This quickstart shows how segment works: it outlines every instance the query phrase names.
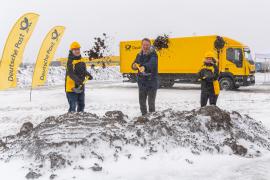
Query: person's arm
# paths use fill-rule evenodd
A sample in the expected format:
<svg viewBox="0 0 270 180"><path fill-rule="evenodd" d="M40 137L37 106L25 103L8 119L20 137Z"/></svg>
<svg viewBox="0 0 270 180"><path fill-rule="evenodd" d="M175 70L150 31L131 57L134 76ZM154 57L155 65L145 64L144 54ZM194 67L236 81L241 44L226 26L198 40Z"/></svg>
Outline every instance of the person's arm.
<svg viewBox="0 0 270 180"><path fill-rule="evenodd" d="M86 69L86 77L87 75L90 81L91 79L92 81L93 77Z"/></svg>
<svg viewBox="0 0 270 180"><path fill-rule="evenodd" d="M70 78L74 81L75 81L75 84L80 85L84 84L83 83L74 72L72 61L73 60L68 60L67 65L67 72Z"/></svg>
<svg viewBox="0 0 270 180"><path fill-rule="evenodd" d="M132 64L131 67L133 70L138 70L137 66L135 65L138 64L139 54L136 56L136 58Z"/></svg>
<svg viewBox="0 0 270 180"><path fill-rule="evenodd" d="M200 69L200 70L197 74L198 80L200 81L205 79L204 73L204 69Z"/></svg>
<svg viewBox="0 0 270 180"><path fill-rule="evenodd" d="M91 73L87 71L87 67L85 61L83 66L84 68L83 67L84 75L82 76L87 77L88 77L88 80L92 80L93 78L94 77L90 74Z"/></svg>
<svg viewBox="0 0 270 180"><path fill-rule="evenodd" d="M150 59L149 62L142 65L143 66L145 67L146 71L152 72L157 71L158 58L156 54L153 54Z"/></svg>
<svg viewBox="0 0 270 180"><path fill-rule="evenodd" d="M207 70L204 75L205 76L205 80L208 82L213 82L214 80L214 72L213 72L209 70Z"/></svg>
<svg viewBox="0 0 270 180"><path fill-rule="evenodd" d="M212 82L214 79L213 73L208 70L204 69L201 69L198 74L198 79L200 80L204 80L208 82Z"/></svg>
<svg viewBox="0 0 270 180"><path fill-rule="evenodd" d="M196 79L201 80L202 80L202 70L201 70L197 73L197 77L199 77Z"/></svg>

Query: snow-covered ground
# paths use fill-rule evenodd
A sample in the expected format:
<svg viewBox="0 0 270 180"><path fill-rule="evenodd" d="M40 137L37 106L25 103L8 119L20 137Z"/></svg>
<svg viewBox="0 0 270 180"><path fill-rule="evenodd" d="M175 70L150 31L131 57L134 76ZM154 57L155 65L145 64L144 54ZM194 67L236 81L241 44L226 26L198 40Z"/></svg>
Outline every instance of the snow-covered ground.
<svg viewBox="0 0 270 180"><path fill-rule="evenodd" d="M176 149L166 153L160 154L152 157L147 160L137 159L130 160L124 159L116 162L112 161L104 162L103 166L106 171L98 172L76 170L69 168L59 170L57 179L73 179L72 176L79 180L90 179L112 179L125 180L150 179L171 180L178 179L191 180L204 179L223 180L227 179L252 180L265 180L270 179L270 153L263 155L262 157L249 159L236 156L201 154L200 156L191 154L184 149ZM23 123L29 121L36 125L43 121L47 117L53 115L59 115L67 112L68 106L64 91L63 80L64 73L60 70L58 75L60 79L57 83L32 91L32 102L29 101L29 88L19 88L6 91L0 91L0 137L17 133ZM131 117L139 116L138 92L136 84L123 83L121 77L116 69L111 69L109 73L107 71L94 74L97 80L91 81L87 84L86 99L86 111L102 115L107 111L112 110L120 110ZM257 82L256 86L241 88L236 91L222 91L218 101L218 106L223 109L230 111L237 111L243 114L247 114L253 118L260 121L270 129L270 85L264 82L265 80L269 82L269 75L261 74L256 74ZM177 110L191 110L199 107L200 89L198 85L189 85L179 84L171 89L162 89L158 90L156 105L158 110L162 110L170 108ZM2 179L24 179L27 172L27 168L21 168L26 162L19 160L8 163L0 162L0 171ZM27 87L32 82L23 77L26 81L19 80L23 87ZM39 179L49 179L45 176ZM55 81L49 76L51 82ZM97 77L102 75L102 79Z"/></svg>

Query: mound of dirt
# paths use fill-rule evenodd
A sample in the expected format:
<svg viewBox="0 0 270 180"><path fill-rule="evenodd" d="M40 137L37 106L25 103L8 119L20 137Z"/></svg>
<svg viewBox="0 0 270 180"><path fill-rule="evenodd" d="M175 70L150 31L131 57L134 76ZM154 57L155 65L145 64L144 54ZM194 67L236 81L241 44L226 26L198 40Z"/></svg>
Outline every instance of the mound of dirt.
<svg viewBox="0 0 270 180"><path fill-rule="evenodd" d="M120 111L109 111L102 117L89 113L75 113L65 114L58 117L48 117L44 122L33 128L30 123L26 123L18 134L1 138L0 143L0 156L2 160L12 160L13 157L31 157L39 164L49 163L52 170L71 166L77 159L95 159L100 163L96 163L88 169L95 171L102 171L102 163L109 158L113 158L116 162L119 157L133 158L134 148L140 148L144 153L142 159L160 152L167 152L175 148L188 148L193 153L198 155L203 152L238 155L245 157L255 157L259 156L264 152L270 150L270 132L259 122L247 116L243 116L236 112L229 113L214 106L209 106L197 110L187 111L174 111L170 109L150 114L146 116L131 119Z"/></svg>

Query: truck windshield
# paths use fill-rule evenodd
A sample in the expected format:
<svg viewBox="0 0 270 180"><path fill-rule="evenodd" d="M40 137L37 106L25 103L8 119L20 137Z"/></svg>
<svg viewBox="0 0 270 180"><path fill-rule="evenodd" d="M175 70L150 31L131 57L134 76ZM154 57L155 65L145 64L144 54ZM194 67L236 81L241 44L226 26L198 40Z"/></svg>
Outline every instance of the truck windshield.
<svg viewBox="0 0 270 180"><path fill-rule="evenodd" d="M249 62L249 63L253 65L254 63L250 50L247 48L245 48L244 51L245 57Z"/></svg>

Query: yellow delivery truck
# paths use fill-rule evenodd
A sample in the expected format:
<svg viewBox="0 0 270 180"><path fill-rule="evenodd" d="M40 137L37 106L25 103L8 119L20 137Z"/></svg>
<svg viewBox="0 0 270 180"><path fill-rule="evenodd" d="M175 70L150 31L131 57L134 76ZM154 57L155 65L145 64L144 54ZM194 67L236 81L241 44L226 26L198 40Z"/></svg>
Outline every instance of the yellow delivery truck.
<svg viewBox="0 0 270 180"><path fill-rule="evenodd" d="M205 53L209 51L216 51L219 63L218 63L220 74L219 81L222 89L229 90L238 88L241 86L255 85L255 67L249 47L237 41L230 38L213 35L211 36L200 36L176 38L169 38L169 47L158 52L159 59L158 66L160 85L162 87L171 87L176 83L198 83L198 79L197 74L203 64ZM121 72L128 82L136 82L136 71L131 70L131 65L141 48L141 40L136 40L134 41L128 41L120 42L120 70Z"/></svg>

